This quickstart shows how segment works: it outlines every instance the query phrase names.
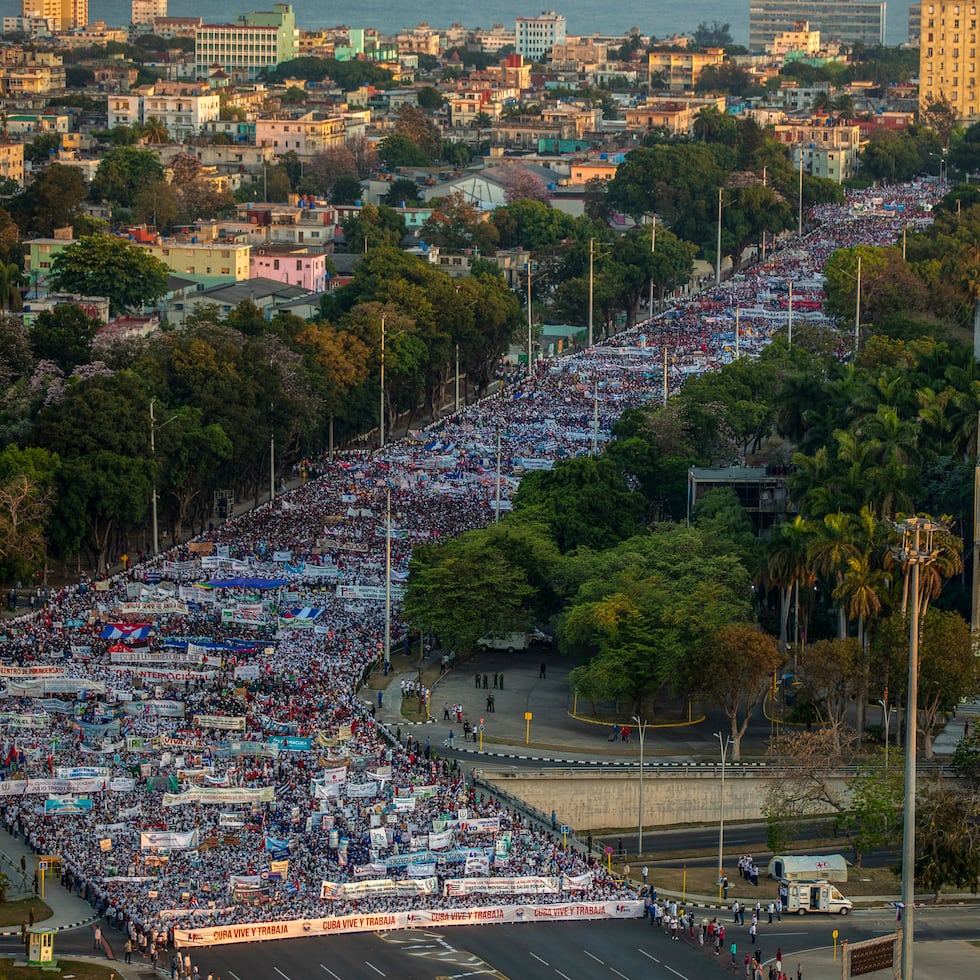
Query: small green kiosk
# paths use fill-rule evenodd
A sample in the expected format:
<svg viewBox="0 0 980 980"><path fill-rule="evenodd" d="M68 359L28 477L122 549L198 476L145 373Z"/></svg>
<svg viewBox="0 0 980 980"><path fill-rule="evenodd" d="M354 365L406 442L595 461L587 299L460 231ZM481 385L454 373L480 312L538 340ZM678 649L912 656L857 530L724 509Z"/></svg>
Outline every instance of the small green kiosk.
<svg viewBox="0 0 980 980"><path fill-rule="evenodd" d="M54 943L55 931L41 926L34 926L27 929L28 941L28 965L39 967L43 970L60 971L54 958Z"/></svg>

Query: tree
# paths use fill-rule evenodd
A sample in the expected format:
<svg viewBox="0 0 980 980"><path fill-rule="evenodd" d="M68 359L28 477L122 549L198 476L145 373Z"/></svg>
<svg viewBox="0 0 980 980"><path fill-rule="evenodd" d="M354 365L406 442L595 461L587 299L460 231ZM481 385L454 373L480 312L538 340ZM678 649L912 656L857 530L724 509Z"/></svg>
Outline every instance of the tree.
<svg viewBox="0 0 980 980"><path fill-rule="evenodd" d="M330 202L335 205L346 204L355 204L361 201L364 193L361 179L352 175L340 175L333 183L330 193Z"/></svg>
<svg viewBox="0 0 980 980"><path fill-rule="evenodd" d="M439 544L424 545L413 550L403 607L403 617L415 630L430 630L440 636L469 647L486 631L502 631L526 628L531 622L525 607L534 592L527 582L525 573L488 544L484 536L478 532Z"/></svg>
<svg viewBox="0 0 980 980"><path fill-rule="evenodd" d="M73 303L63 303L48 311L43 311L37 316L29 334L35 358L52 361L68 376L78 365L89 363L91 359L92 343L98 331L103 325L99 319L88 316L82 307Z"/></svg>
<svg viewBox="0 0 980 980"><path fill-rule="evenodd" d="M432 158L415 142L408 135L396 131L385 136L379 143L377 149L379 160L390 170L395 170L400 167L425 167L431 164Z"/></svg>
<svg viewBox="0 0 980 980"><path fill-rule="evenodd" d="M419 107L431 111L436 110L442 107L446 101L444 96L433 86L427 85L417 90L416 96Z"/></svg>
<svg viewBox="0 0 980 980"><path fill-rule="evenodd" d="M937 902L943 888L950 886L960 889L968 889L975 894L980 888L980 799L974 791L964 791L942 779L936 779L918 795L916 810L916 854L914 870L916 885L933 892Z"/></svg>
<svg viewBox="0 0 980 980"><path fill-rule="evenodd" d="M72 225L77 227L86 223L79 209L87 194L81 171L77 168L55 163L48 166L23 193L10 201L9 210L24 236L32 235L50 237L56 228Z"/></svg>
<svg viewBox="0 0 980 980"><path fill-rule="evenodd" d="M9 311L18 311L21 307L21 299L20 286L23 278L20 269L15 263L0 261L0 315Z"/></svg>
<svg viewBox="0 0 980 980"><path fill-rule="evenodd" d="M143 125L143 134L149 144L167 144L170 140L170 135L167 127L164 121L158 117L152 115L148 117Z"/></svg>
<svg viewBox="0 0 980 980"><path fill-rule="evenodd" d="M500 173L501 180L505 189L505 198L508 203L523 200L534 200L549 206L551 195L549 189L543 180L518 165L508 164L503 167Z"/></svg>
<svg viewBox="0 0 980 980"><path fill-rule="evenodd" d="M861 646L856 639L847 637L828 640L822 640L808 645L803 662L798 665L797 676L802 685L801 693L815 713L818 721L827 726L833 738L841 741L844 737L846 715L851 702L860 693L863 679L863 662Z"/></svg>
<svg viewBox="0 0 980 980"><path fill-rule="evenodd" d="M467 201L460 191L435 199L431 216L424 222L420 231L420 239L429 244L438 245L444 249L457 251L474 247L484 254L494 251L497 240L496 226L488 220L486 215Z"/></svg>
<svg viewBox="0 0 980 980"><path fill-rule="evenodd" d="M352 214L343 220L342 224L347 250L358 252L371 251L387 245L398 247L405 234L405 221L403 216L387 206L366 205L356 214Z"/></svg>
<svg viewBox="0 0 980 980"><path fill-rule="evenodd" d="M107 201L118 207L129 208L134 205L141 189L149 183L163 179L163 169L158 155L153 151L133 146L122 146L111 150L104 155L92 180L89 192L94 201Z"/></svg>
<svg viewBox="0 0 980 980"><path fill-rule="evenodd" d="M740 745L753 713L771 685L773 674L783 659L774 640L756 627L746 624L734 624L723 627L704 640L694 651L688 665L690 690L698 696L721 708L730 721L733 761L740 761Z"/></svg>
<svg viewBox="0 0 980 980"><path fill-rule="evenodd" d="M120 238L103 233L80 238L68 246L53 258L49 281L52 289L65 292L108 297L111 311L114 315L151 304L166 294L170 271L168 267L145 250Z"/></svg>
<svg viewBox="0 0 980 980"><path fill-rule="evenodd" d="M418 184L413 180L406 178L400 178L392 182L387 193L382 200L384 204L393 208L409 206L413 207L421 205L422 201Z"/></svg>
<svg viewBox="0 0 980 980"><path fill-rule="evenodd" d="M860 868L864 853L875 848L894 848L901 838L904 789L903 755L893 749L887 769L884 763L884 753L880 751L859 765L854 776L848 780L850 799L847 811L839 820L841 828L850 840L854 850L854 865Z"/></svg>
<svg viewBox="0 0 980 980"><path fill-rule="evenodd" d="M715 19L710 25L705 21L700 22L694 32L693 37L694 43L698 48L717 47L725 47L732 44L733 40L728 22L722 23Z"/></svg>
<svg viewBox="0 0 980 980"><path fill-rule="evenodd" d="M438 128L430 117L420 108L406 104L399 110L394 132L407 138L418 147L429 160L434 161L440 157L442 145L441 135Z"/></svg>
<svg viewBox="0 0 980 980"><path fill-rule="evenodd" d="M58 457L43 449L22 449L8 444L0 454L0 579L10 581L17 579L30 580L35 572L44 566L46 551L45 527L54 499L54 486L59 463Z"/></svg>

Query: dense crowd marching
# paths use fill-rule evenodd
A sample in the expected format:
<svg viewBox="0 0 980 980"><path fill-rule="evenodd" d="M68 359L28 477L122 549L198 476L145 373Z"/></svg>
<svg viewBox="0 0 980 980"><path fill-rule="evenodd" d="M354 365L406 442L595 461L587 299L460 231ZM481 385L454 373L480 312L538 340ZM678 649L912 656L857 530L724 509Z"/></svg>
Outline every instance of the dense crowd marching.
<svg viewBox="0 0 980 980"><path fill-rule="evenodd" d="M175 929L386 910L636 898L635 890L589 855L565 846L552 831L475 792L455 762L436 758L428 745L395 739L355 695L370 668L383 669L385 545L392 541L393 642L405 642L397 601L413 545L487 524L499 493L505 507L521 474L602 445L623 408L662 397L663 347L668 347L670 383L759 350L786 322L785 285L793 279L801 295L819 295L821 267L832 249L851 243L893 241L911 223L926 221L936 188L920 187L885 192L888 211L870 198L850 197L847 207L818 208L819 228L803 241L789 240L756 269L688 299L599 348L539 365L532 376L424 432L371 455L351 454L318 465L321 475L266 505L102 583L88 583L43 595L35 611L8 622L0 646L6 690L1 710L0 813L8 830L23 834L38 854L59 856L63 880L127 930L135 947L156 957ZM446 882L498 877L535 882L533 893L483 893L476 883L460 894Z"/></svg>

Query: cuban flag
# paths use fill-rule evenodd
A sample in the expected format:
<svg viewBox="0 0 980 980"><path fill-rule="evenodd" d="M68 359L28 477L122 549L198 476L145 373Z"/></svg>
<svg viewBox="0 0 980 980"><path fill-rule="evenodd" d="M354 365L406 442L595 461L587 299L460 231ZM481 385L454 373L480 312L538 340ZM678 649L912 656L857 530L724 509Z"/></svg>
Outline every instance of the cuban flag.
<svg viewBox="0 0 980 980"><path fill-rule="evenodd" d="M152 625L148 623L138 624L111 623L106 625L101 633L101 638L105 639L130 641L147 639Z"/></svg>
<svg viewBox="0 0 980 980"><path fill-rule="evenodd" d="M322 615L325 610L321 608L307 607L295 607L286 611L282 615L282 619L293 619L307 621L313 621Z"/></svg>

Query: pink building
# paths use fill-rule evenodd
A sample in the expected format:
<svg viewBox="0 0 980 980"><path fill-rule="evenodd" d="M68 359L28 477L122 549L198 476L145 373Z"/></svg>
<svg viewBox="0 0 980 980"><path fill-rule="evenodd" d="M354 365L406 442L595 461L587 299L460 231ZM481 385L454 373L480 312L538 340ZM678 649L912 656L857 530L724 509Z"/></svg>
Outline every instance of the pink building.
<svg viewBox="0 0 980 980"><path fill-rule="evenodd" d="M267 278L289 285L298 286L314 292L323 292L326 287L326 254L318 251L311 252L307 247L287 245L252 246L250 260L250 278Z"/></svg>

